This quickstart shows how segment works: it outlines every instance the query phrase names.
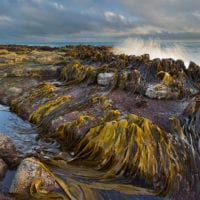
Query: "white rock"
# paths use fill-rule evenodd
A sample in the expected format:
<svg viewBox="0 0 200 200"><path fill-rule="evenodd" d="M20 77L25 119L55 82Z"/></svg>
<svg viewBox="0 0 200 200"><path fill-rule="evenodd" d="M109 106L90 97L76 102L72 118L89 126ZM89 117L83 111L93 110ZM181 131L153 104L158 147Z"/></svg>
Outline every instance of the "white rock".
<svg viewBox="0 0 200 200"><path fill-rule="evenodd" d="M114 73L99 73L97 79L97 83L100 85L105 86L109 85L109 84L114 76Z"/></svg>
<svg viewBox="0 0 200 200"><path fill-rule="evenodd" d="M32 157L31 158L27 158L23 160L19 166L18 166L16 174L12 182L9 192L13 194L24 194L29 193L29 190L32 182L34 178L42 178L41 179L41 189L46 191L50 191L53 189L58 188L58 186L54 179L50 176L50 174L43 169L42 168L42 173L41 177L39 177L38 173L38 169L41 167L39 161Z"/></svg>

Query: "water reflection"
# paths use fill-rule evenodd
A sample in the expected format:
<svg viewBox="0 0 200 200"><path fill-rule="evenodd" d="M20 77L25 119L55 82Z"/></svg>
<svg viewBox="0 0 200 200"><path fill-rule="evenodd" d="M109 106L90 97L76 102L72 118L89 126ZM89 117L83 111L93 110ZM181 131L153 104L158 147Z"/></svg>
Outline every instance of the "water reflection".
<svg viewBox="0 0 200 200"><path fill-rule="evenodd" d="M45 151L47 155L53 153L59 153L59 152L58 148L54 148L59 146L58 144L54 142L52 143L48 143L41 140L36 140L38 134L37 133L37 127L36 127L28 122L23 120L20 118L15 114L10 112L8 107L1 105L0 106L0 132L5 134L9 136L11 138L15 145L19 154L19 156L23 157L27 154L34 154L39 151L41 152L42 151L45 155Z"/></svg>

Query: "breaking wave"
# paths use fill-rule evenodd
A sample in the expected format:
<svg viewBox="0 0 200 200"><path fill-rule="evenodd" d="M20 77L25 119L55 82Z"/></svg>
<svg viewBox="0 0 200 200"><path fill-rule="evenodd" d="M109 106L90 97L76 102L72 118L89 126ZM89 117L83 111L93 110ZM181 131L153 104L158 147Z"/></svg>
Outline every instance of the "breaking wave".
<svg viewBox="0 0 200 200"><path fill-rule="evenodd" d="M180 44L175 43L177 42L167 42L151 39L146 40L137 38L136 39L128 38L123 41L119 44L114 47L113 52L117 54L124 53L130 55L134 55L138 56L144 54L149 54L151 59L158 58L162 59L163 58L171 58L176 60L179 59L183 60L187 67L191 59L191 57L187 51L187 49L183 46Z"/></svg>

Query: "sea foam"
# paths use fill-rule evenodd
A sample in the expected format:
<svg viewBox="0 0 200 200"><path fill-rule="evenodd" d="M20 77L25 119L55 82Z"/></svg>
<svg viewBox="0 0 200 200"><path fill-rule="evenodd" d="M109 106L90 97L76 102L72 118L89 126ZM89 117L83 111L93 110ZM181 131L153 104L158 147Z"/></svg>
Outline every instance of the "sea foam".
<svg viewBox="0 0 200 200"><path fill-rule="evenodd" d="M134 55L138 56L144 54L149 54L151 59L158 58L162 59L163 58L171 58L175 60L179 59L183 60L186 66L187 67L190 61L190 56L185 48L181 45L176 43L170 42L165 42L160 40L150 39L146 40L138 38L129 38L124 40L117 45L112 49L115 54L119 54L124 53L128 55Z"/></svg>

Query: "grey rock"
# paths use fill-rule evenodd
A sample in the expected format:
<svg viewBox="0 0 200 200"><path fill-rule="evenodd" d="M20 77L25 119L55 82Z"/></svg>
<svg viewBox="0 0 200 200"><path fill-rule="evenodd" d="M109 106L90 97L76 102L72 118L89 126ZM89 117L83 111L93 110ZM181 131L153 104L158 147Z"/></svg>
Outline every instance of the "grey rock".
<svg viewBox="0 0 200 200"><path fill-rule="evenodd" d="M19 166L18 166L16 174L12 183L10 187L9 192L12 194L24 194L29 193L29 190L32 182L34 178L41 178L41 189L48 192L56 188L58 188L58 186L54 179L52 178L48 172L43 169L42 168L41 177L39 177L38 172L39 168L41 167L40 165L40 161L39 161L33 157L29 158L27 158L23 160Z"/></svg>
<svg viewBox="0 0 200 200"><path fill-rule="evenodd" d="M97 83L102 86L106 86L109 85L114 76L114 73L99 73L97 79Z"/></svg>
<svg viewBox="0 0 200 200"><path fill-rule="evenodd" d="M148 85L146 90L145 95L149 97L149 98L156 99L166 99L173 98L174 96L174 95L171 90L170 88L165 85L161 84L151 84L149 85Z"/></svg>
<svg viewBox="0 0 200 200"><path fill-rule="evenodd" d="M11 168L16 166L19 162L19 160L17 156L17 152L15 147L11 139L7 136L1 133L0 134L0 157L5 161L8 166L9 167Z"/></svg>
<svg viewBox="0 0 200 200"><path fill-rule="evenodd" d="M8 89L7 93L12 96L16 96L20 95L23 91L22 88L12 87Z"/></svg>
<svg viewBox="0 0 200 200"><path fill-rule="evenodd" d="M7 165L4 161L4 160L0 158L0 179L2 179L5 175L7 169Z"/></svg>

